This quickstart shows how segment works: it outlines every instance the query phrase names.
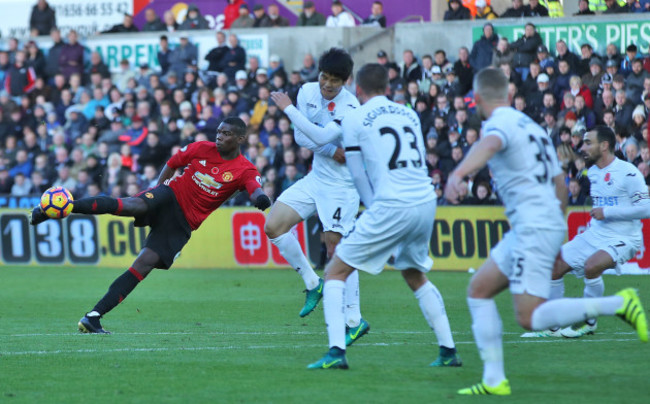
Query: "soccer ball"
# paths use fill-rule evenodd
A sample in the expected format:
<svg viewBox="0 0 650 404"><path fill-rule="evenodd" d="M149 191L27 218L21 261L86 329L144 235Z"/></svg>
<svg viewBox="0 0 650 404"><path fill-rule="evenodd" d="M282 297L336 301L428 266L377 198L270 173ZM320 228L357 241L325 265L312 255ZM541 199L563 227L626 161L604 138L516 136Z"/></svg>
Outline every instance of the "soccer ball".
<svg viewBox="0 0 650 404"><path fill-rule="evenodd" d="M58 219L64 218L72 212L73 206L73 198L71 193L66 189L62 187L51 187L44 192L40 201L40 206L42 210L49 218Z"/></svg>

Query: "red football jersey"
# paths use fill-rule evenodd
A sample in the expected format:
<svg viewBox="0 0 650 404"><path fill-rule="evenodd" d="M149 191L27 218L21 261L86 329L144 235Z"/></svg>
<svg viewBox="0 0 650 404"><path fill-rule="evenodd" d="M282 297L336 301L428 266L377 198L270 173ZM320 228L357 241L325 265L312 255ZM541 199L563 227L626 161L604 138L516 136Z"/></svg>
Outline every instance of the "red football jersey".
<svg viewBox="0 0 650 404"><path fill-rule="evenodd" d="M196 230L209 215L236 192L246 190L251 195L260 185L261 181L257 168L242 155L232 160L223 160L214 142L203 141L190 144L182 148L168 160L167 165L171 168L176 169L186 167L183 174L173 179L169 183L192 230Z"/></svg>

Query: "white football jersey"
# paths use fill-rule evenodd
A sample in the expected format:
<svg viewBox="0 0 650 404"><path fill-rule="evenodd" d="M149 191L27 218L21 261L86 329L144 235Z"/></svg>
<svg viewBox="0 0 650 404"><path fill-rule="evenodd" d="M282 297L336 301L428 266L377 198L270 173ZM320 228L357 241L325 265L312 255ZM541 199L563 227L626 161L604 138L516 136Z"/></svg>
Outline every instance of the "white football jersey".
<svg viewBox="0 0 650 404"><path fill-rule="evenodd" d="M605 220L591 220L589 231L596 235L608 238L617 235L625 236L639 241L642 237L642 225L640 219L622 220L616 220L616 211L631 211L630 207L649 205L648 190L643 176L635 166L615 157L611 164L601 169L596 164L589 168L588 177L591 184L590 192L594 208L604 207ZM650 205L646 208L650 212Z"/></svg>
<svg viewBox="0 0 650 404"><path fill-rule="evenodd" d="M510 107L501 107L494 110L490 118L483 123L483 136L498 136L502 142L502 148L490 160L488 164L495 180L499 195L505 206L505 213L512 225L533 226L537 228L553 229L566 227L559 200L556 196L553 178L562 173L552 141L543 129L526 115Z"/></svg>
<svg viewBox="0 0 650 404"><path fill-rule="evenodd" d="M413 110L393 102L382 96L376 96L346 116L342 123L344 143L347 151L360 150L368 178L373 190L373 204L378 203L388 206L400 207L417 205L436 199L425 163L425 148L418 116Z"/></svg>
<svg viewBox="0 0 650 404"><path fill-rule="evenodd" d="M321 94L318 82L304 84L299 91L297 98L297 106L299 111L313 123L322 127L335 120L341 120L351 111L359 107L359 102L355 96L343 88L333 100L325 100ZM300 146L308 148L314 152L314 157L311 174L318 176L320 180L331 183L339 184L349 187L354 187L349 171L345 164L339 164L331 158L337 147L343 147L340 138L338 141L321 146L317 145L299 130L295 127L294 136L296 141Z"/></svg>

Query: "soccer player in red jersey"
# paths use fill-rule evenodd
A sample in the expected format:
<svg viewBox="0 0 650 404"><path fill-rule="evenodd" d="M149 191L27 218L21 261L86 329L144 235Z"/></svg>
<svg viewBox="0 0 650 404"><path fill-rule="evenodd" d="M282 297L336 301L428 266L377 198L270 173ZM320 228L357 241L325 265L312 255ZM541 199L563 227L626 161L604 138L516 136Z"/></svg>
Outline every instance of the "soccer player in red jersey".
<svg viewBox="0 0 650 404"><path fill-rule="evenodd" d="M255 207L263 211L271 205L271 200L262 192L258 170L240 152L240 146L245 140L246 124L240 118L226 118L220 126L217 133L216 144L211 142L195 142L183 148L170 158L160 174L157 186L132 197L117 199L105 196L84 198L74 201L73 213L90 214L107 214L135 217L135 226L150 226L151 230L140 253L130 268L114 281L105 295L79 322L79 330L86 333L109 333L101 327L100 318L120 303L154 268L168 269L190 238L192 231L196 230L209 215L236 192L247 190ZM33 209L29 224L36 225L48 219L38 206ZM183 174L174 178L175 171L185 167Z"/></svg>

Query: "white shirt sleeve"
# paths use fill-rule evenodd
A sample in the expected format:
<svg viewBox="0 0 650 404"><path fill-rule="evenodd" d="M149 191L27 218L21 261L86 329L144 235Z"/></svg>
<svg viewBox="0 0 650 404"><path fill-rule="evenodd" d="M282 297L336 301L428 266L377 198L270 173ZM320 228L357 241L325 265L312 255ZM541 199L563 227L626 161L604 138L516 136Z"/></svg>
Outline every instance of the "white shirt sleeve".
<svg viewBox="0 0 650 404"><path fill-rule="evenodd" d="M608 206L603 209L605 220L616 220L620 221L641 219L650 218L650 197L642 174L635 168L627 173L625 177L625 185L628 196L631 200L633 206Z"/></svg>
<svg viewBox="0 0 650 404"><path fill-rule="evenodd" d="M487 125L483 127L483 137L488 136L496 136L500 138L501 140L502 145L500 150L504 150L507 147L508 143L507 134L500 129L496 128L496 127L492 125L488 126Z"/></svg>
<svg viewBox="0 0 650 404"><path fill-rule="evenodd" d="M292 104L283 111L289 117L295 128L299 130L301 134L309 138L316 146L323 146L338 139L342 133L340 126L335 122L331 122L322 128L312 123L295 107Z"/></svg>
<svg viewBox="0 0 650 404"><path fill-rule="evenodd" d="M345 147L346 164L351 174L354 183L360 196L361 202L368 208L371 206L374 196L373 188L366 171L360 146L359 133L354 126L354 119L347 118L347 123L343 123L343 140Z"/></svg>
<svg viewBox="0 0 650 404"><path fill-rule="evenodd" d="M296 143L302 147L306 147L314 152L328 157L332 157L336 151L337 147L336 145L330 144L319 145L306 136L299 127L295 124L294 137ZM303 93L304 89L301 89L298 94L297 101L299 113L302 117L301 111L307 111L306 101ZM309 124L309 125L316 126L310 122L305 118Z"/></svg>

